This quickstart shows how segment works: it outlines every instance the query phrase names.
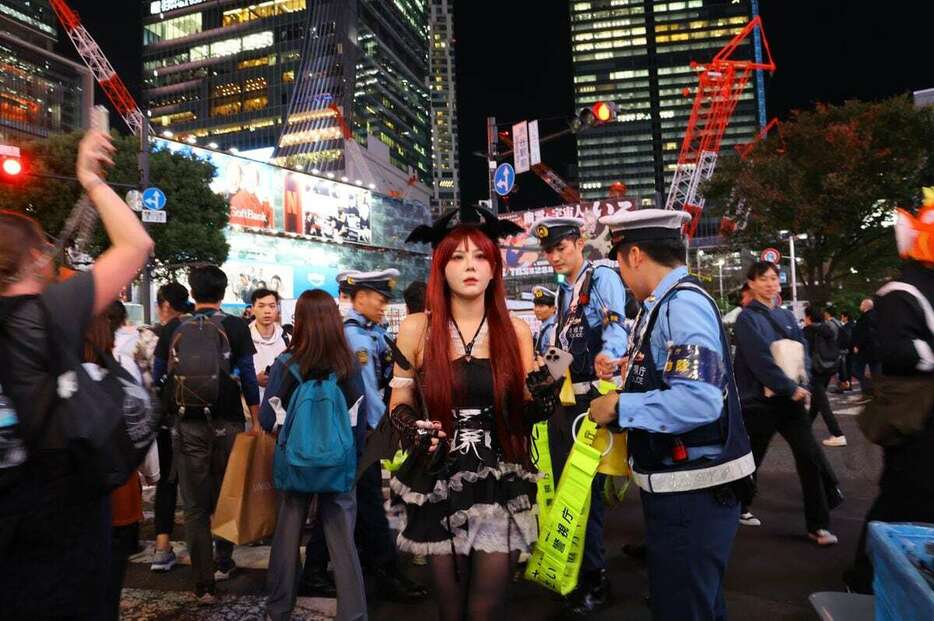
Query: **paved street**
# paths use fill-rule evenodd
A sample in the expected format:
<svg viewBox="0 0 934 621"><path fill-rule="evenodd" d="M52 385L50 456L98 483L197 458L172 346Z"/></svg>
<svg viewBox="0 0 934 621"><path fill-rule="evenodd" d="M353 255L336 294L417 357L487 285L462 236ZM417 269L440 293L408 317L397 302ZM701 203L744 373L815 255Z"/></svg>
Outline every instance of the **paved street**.
<svg viewBox="0 0 934 621"><path fill-rule="evenodd" d="M810 620L816 618L806 599L810 593L823 590L842 590L840 575L851 559L864 516L876 492L875 482L880 464L880 452L863 439L856 424L856 396L851 393L844 397L832 394L832 403L850 443L849 447L825 449L842 482L846 502L834 512L832 530L840 537L840 544L827 550L818 548L805 537L801 494L788 446L777 435L760 475L760 491L754 510L764 523L758 528L740 527L726 582L729 612L732 619L783 620ZM188 593L189 569L186 564L165 575L150 574L147 563L148 551L141 554L128 572L124 597L124 618L133 621L171 619L261 619L267 547L238 547L234 556L246 569L218 587L224 598L220 606L199 610ZM644 565L621 554L620 545L641 540L643 531L640 502L632 490L624 503L608 513L607 545L615 604L594 619L648 620L650 615L642 600L648 589ZM527 582L513 584L509 599L509 615L514 621L558 619L560 605L556 598ZM374 592L369 594L371 620L434 619L432 604L404 605L379 602ZM295 619L323 619L334 613L334 600L300 599ZM412 576L428 582L426 568L411 567ZM820 418L815 423L815 434L820 440L828 435ZM150 513L142 532L144 540L153 538ZM178 527L175 537L180 539L184 528Z"/></svg>

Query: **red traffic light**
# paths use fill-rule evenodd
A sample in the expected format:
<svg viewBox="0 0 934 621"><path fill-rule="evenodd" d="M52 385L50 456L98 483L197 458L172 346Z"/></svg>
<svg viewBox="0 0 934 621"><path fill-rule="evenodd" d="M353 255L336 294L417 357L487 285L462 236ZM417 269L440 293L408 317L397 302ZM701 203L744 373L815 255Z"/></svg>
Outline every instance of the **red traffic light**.
<svg viewBox="0 0 934 621"><path fill-rule="evenodd" d="M615 116L615 112L607 102L599 101L593 105L591 109L597 121L602 123L610 120Z"/></svg>
<svg viewBox="0 0 934 621"><path fill-rule="evenodd" d="M22 171L22 164L18 158L7 158L3 160L2 167L3 171L7 176L14 177L18 176Z"/></svg>
<svg viewBox="0 0 934 621"><path fill-rule="evenodd" d="M0 168L3 178L12 179L18 178L23 172L23 164L20 155L20 149L17 147L0 144L0 160L2 160L2 164L0 164Z"/></svg>
<svg viewBox="0 0 934 621"><path fill-rule="evenodd" d="M593 105L580 109L574 127L575 130L583 128L595 127L616 120L618 108L614 102L606 101L597 101Z"/></svg>

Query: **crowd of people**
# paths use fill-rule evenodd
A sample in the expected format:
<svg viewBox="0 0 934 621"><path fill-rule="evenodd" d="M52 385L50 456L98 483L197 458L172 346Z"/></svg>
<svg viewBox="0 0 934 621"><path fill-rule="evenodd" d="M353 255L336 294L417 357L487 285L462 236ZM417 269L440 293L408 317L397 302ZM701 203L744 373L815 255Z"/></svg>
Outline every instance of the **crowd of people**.
<svg viewBox="0 0 934 621"><path fill-rule="evenodd" d="M378 596L411 603L432 596L441 620L502 619L515 570L544 542L561 553L568 530L542 531L553 500L538 482L557 482L575 458L575 427L583 416L614 433L626 429L631 481L641 490L651 610L655 619L726 619L724 577L738 528L762 524L754 512L758 470L776 432L789 443L804 496L804 535L820 547L836 544L829 515L845 498L822 447L846 447L847 441L827 397L834 376L841 392L858 382L865 402L904 382L921 382L908 408L927 408L934 364L934 254L929 247L903 249L906 269L875 298L862 301L858 320L815 305L807 309L804 328L779 302L779 268L764 260L748 267L743 304L730 339L716 303L685 268L682 231L689 214L650 208L603 217L617 269L585 260L582 220L546 217L529 229L554 271L564 277L555 291L539 286L532 292L538 332L507 310L500 241L520 228L480 207L463 207L413 231L408 242L431 244L432 258L427 283L412 283L404 292L408 313L393 339L383 326L386 306L396 294L398 270L344 272L338 276L339 299L319 289L302 292L286 330L276 289L252 290L250 323L221 311L228 278L217 265L193 268L185 286L173 281L157 289L158 325L136 329L117 298L148 260L154 244L135 215L103 180L114 150L107 135L91 132L80 145L76 174L99 216L111 244L85 273L56 273L51 247L39 225L27 215L0 210L0 401L5 409L0 438L0 595L5 619L117 619L127 559L139 548L143 485L155 485L153 572L169 572L178 562L172 543L177 503L181 497L193 597L206 607L218 601L217 583L235 574L234 544L212 533L212 519L236 438L243 433L275 436L273 483L280 494L266 580L266 618L289 619L299 595L337 596L337 619L367 619L367 582L376 582ZM924 410L886 446L880 493L866 520L934 522L934 489L931 482L934 419ZM575 588L564 596L565 614L584 619L612 602L604 541L604 474L597 473L583 485L590 488ZM104 386L99 402L81 406L105 411L112 440L102 442L74 417L77 399L94 383ZM868 591L872 574L863 536L846 582L855 590ZM428 562L429 588L406 577L400 553ZM381 461L406 450L384 500ZM811 426L819 413L831 436L818 443ZM118 470L133 454L131 473Z"/></svg>

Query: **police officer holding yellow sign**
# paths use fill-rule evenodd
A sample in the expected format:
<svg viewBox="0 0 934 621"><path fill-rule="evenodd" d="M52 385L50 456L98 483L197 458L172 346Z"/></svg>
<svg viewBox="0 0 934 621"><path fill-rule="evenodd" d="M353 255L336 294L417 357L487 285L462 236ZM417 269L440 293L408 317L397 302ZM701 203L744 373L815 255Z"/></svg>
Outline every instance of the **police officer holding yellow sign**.
<svg viewBox="0 0 934 621"><path fill-rule="evenodd" d="M621 276L642 306L632 337L623 393L612 393L591 402L590 417L600 425L627 429L633 481L641 490L645 523L651 606L655 620L726 619L723 579L739 520L740 500L748 494L755 467L741 413L727 340L716 303L690 276L682 261L685 254L681 230L691 215L680 211L645 209L622 212L600 219L611 230L613 256L617 258Z"/></svg>

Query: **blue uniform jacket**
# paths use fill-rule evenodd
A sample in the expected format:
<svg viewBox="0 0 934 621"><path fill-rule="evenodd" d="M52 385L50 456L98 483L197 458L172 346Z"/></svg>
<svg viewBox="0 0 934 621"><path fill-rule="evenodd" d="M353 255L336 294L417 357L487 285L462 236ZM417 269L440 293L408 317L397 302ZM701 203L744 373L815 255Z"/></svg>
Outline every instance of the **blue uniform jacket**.
<svg viewBox="0 0 934 621"><path fill-rule="evenodd" d="M628 343L628 336L622 321L625 317L625 289L620 278L610 267L597 266L593 278L590 298L584 309L584 316L590 328L595 328L602 325L608 313L612 313L619 318L603 327L602 339L603 345L601 352L606 354L612 359L618 359L625 356ZM572 302L575 283L563 282L560 286L564 293L559 296L562 315L566 316ZM590 262L585 262L577 280L583 279ZM558 340L556 335L554 341Z"/></svg>
<svg viewBox="0 0 934 621"><path fill-rule="evenodd" d="M553 315L541 323L539 330L535 337L536 353L542 356L554 343L554 334L553 334L557 319L557 314Z"/></svg>
<svg viewBox="0 0 934 621"><path fill-rule="evenodd" d="M673 377L668 390L652 390L641 393L621 393L618 398L619 427L643 429L653 432L672 434L684 433L720 418L723 408L723 389L710 383ZM658 370L662 370L667 362L669 345L697 345L717 353L723 360L723 349L720 336L720 322L709 301L694 291L677 291L663 302L652 334L645 337L650 340L651 352ZM656 302L677 282L688 275L687 267L679 267L668 274L643 303L643 318L647 316ZM718 446L705 447L690 447L689 458L718 455L722 449ZM640 326L636 326L632 336L636 339Z"/></svg>
<svg viewBox="0 0 934 621"><path fill-rule="evenodd" d="M366 410L361 409L361 414L365 411L367 423L371 429L376 427L385 413L385 405L380 389L379 379L382 373L381 361L388 348L379 328L354 310L350 310L347 315L344 326L345 336L352 353L361 368L364 387ZM346 321L351 319L356 321L358 325Z"/></svg>
<svg viewBox="0 0 934 621"><path fill-rule="evenodd" d="M799 386L779 368L772 357L770 346L774 341L787 338L801 342L805 352L805 364L810 377L810 361L807 342L797 321L791 312L781 308L770 309L754 299L739 315L734 326L736 345L734 372L741 401L745 403L764 397L764 387L770 388L776 395L790 397ZM766 312L783 330L785 334L780 334L766 316Z"/></svg>

